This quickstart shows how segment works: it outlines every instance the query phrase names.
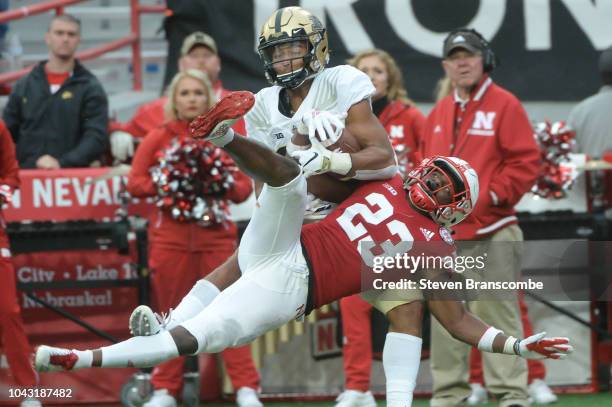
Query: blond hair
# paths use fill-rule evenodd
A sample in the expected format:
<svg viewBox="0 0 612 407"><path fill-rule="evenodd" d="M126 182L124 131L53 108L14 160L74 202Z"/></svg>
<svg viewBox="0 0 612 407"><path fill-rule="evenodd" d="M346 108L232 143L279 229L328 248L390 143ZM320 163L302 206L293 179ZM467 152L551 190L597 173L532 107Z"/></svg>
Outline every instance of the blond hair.
<svg viewBox="0 0 612 407"><path fill-rule="evenodd" d="M451 81L449 77L445 75L445 77L439 79L435 87L434 92L435 101L438 102L443 99L450 94L453 90L453 86Z"/></svg>
<svg viewBox="0 0 612 407"><path fill-rule="evenodd" d="M391 101L397 100L414 107L415 104L409 97L403 81L403 76L394 58L390 54L383 50L379 49L371 49L359 53L347 61L347 63L357 68L362 59L372 56L376 56L382 61L386 68L388 77L387 98Z"/></svg>
<svg viewBox="0 0 612 407"><path fill-rule="evenodd" d="M213 106L216 100L211 83L206 73L196 69L189 69L178 73L174 76L167 89L167 100L164 106L164 113L167 120L178 120L175 102L175 95L178 84L183 78L193 78L202 84L206 90L208 101L207 111Z"/></svg>

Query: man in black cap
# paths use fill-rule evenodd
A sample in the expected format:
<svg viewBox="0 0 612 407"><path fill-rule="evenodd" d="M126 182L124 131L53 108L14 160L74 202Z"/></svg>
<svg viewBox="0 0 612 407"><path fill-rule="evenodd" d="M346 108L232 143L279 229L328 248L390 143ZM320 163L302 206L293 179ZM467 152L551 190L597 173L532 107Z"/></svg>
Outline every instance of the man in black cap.
<svg viewBox="0 0 612 407"><path fill-rule="evenodd" d="M576 151L587 154L593 158L601 158L605 152L612 152L612 116L610 113L612 110L612 45L601 53L599 61L599 71L603 84L598 93L587 98L574 107L570 113L568 121L571 127L576 130Z"/></svg>
<svg viewBox="0 0 612 407"><path fill-rule="evenodd" d="M488 254L482 276L489 281L517 281L520 271L521 255L517 243L524 239L513 208L523 194L529 191L536 178L539 166L539 150L533 138L533 131L527 116L518 99L512 94L494 83L489 74L497 65L498 61L488 43L477 31L463 28L450 33L444 42L442 65L452 84L453 92L437 103L426 120L421 150L422 156L447 155L457 156L466 161L476 170L481 181L478 202L470 219L454 227L456 241L472 241L469 250L459 248L462 256ZM443 331L439 323L432 318L431 361L433 384L432 407L452 407L464 405L472 392L467 382L468 348ZM528 406L526 361L511 361L505 358L491 357L483 355L486 388L497 397L500 407ZM503 292L503 300L483 301L467 301L468 308L483 320L493 324L511 335L523 335L516 292Z"/></svg>

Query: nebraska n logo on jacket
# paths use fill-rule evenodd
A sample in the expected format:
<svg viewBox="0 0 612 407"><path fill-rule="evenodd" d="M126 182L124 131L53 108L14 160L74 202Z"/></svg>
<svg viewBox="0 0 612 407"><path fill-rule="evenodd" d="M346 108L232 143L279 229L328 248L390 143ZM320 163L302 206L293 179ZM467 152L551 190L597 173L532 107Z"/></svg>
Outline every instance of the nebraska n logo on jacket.
<svg viewBox="0 0 612 407"><path fill-rule="evenodd" d="M471 128L467 130L467 134L481 136L494 136L495 133L494 128L494 120L497 112L484 112L478 109L475 113L474 121Z"/></svg>

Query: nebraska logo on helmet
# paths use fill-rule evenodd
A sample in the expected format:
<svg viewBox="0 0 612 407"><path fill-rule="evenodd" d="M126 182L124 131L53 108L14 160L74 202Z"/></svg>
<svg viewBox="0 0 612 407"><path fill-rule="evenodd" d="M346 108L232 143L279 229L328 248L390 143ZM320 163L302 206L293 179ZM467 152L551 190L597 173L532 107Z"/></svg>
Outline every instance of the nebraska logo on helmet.
<svg viewBox="0 0 612 407"><path fill-rule="evenodd" d="M439 229L439 233L442 238L447 244L452 245L454 244L454 240L451 235L450 231L444 227L442 227Z"/></svg>

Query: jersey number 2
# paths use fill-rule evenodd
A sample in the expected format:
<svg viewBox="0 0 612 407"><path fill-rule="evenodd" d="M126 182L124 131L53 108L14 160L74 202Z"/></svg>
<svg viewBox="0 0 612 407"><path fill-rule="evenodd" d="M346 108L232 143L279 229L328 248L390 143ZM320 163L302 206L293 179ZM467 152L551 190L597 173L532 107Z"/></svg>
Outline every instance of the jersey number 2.
<svg viewBox="0 0 612 407"><path fill-rule="evenodd" d="M337 221L352 242L358 240L357 245L357 249L366 265L372 267L376 256L392 257L398 254L402 254L410 250L413 245L413 237L405 223L398 220L389 220L385 225L390 234L389 237L396 236L399 238L399 243L395 244L389 239L382 242L374 242L372 237L368 234L365 226L359 221L355 221L355 216L360 215L364 222L371 225L378 225L388 220L393 214L394 208L384 195L377 193L372 193L364 197L368 205L361 203L356 203L346 208L342 215L337 218ZM381 253L377 255L372 252L377 243L381 243L379 245Z"/></svg>

